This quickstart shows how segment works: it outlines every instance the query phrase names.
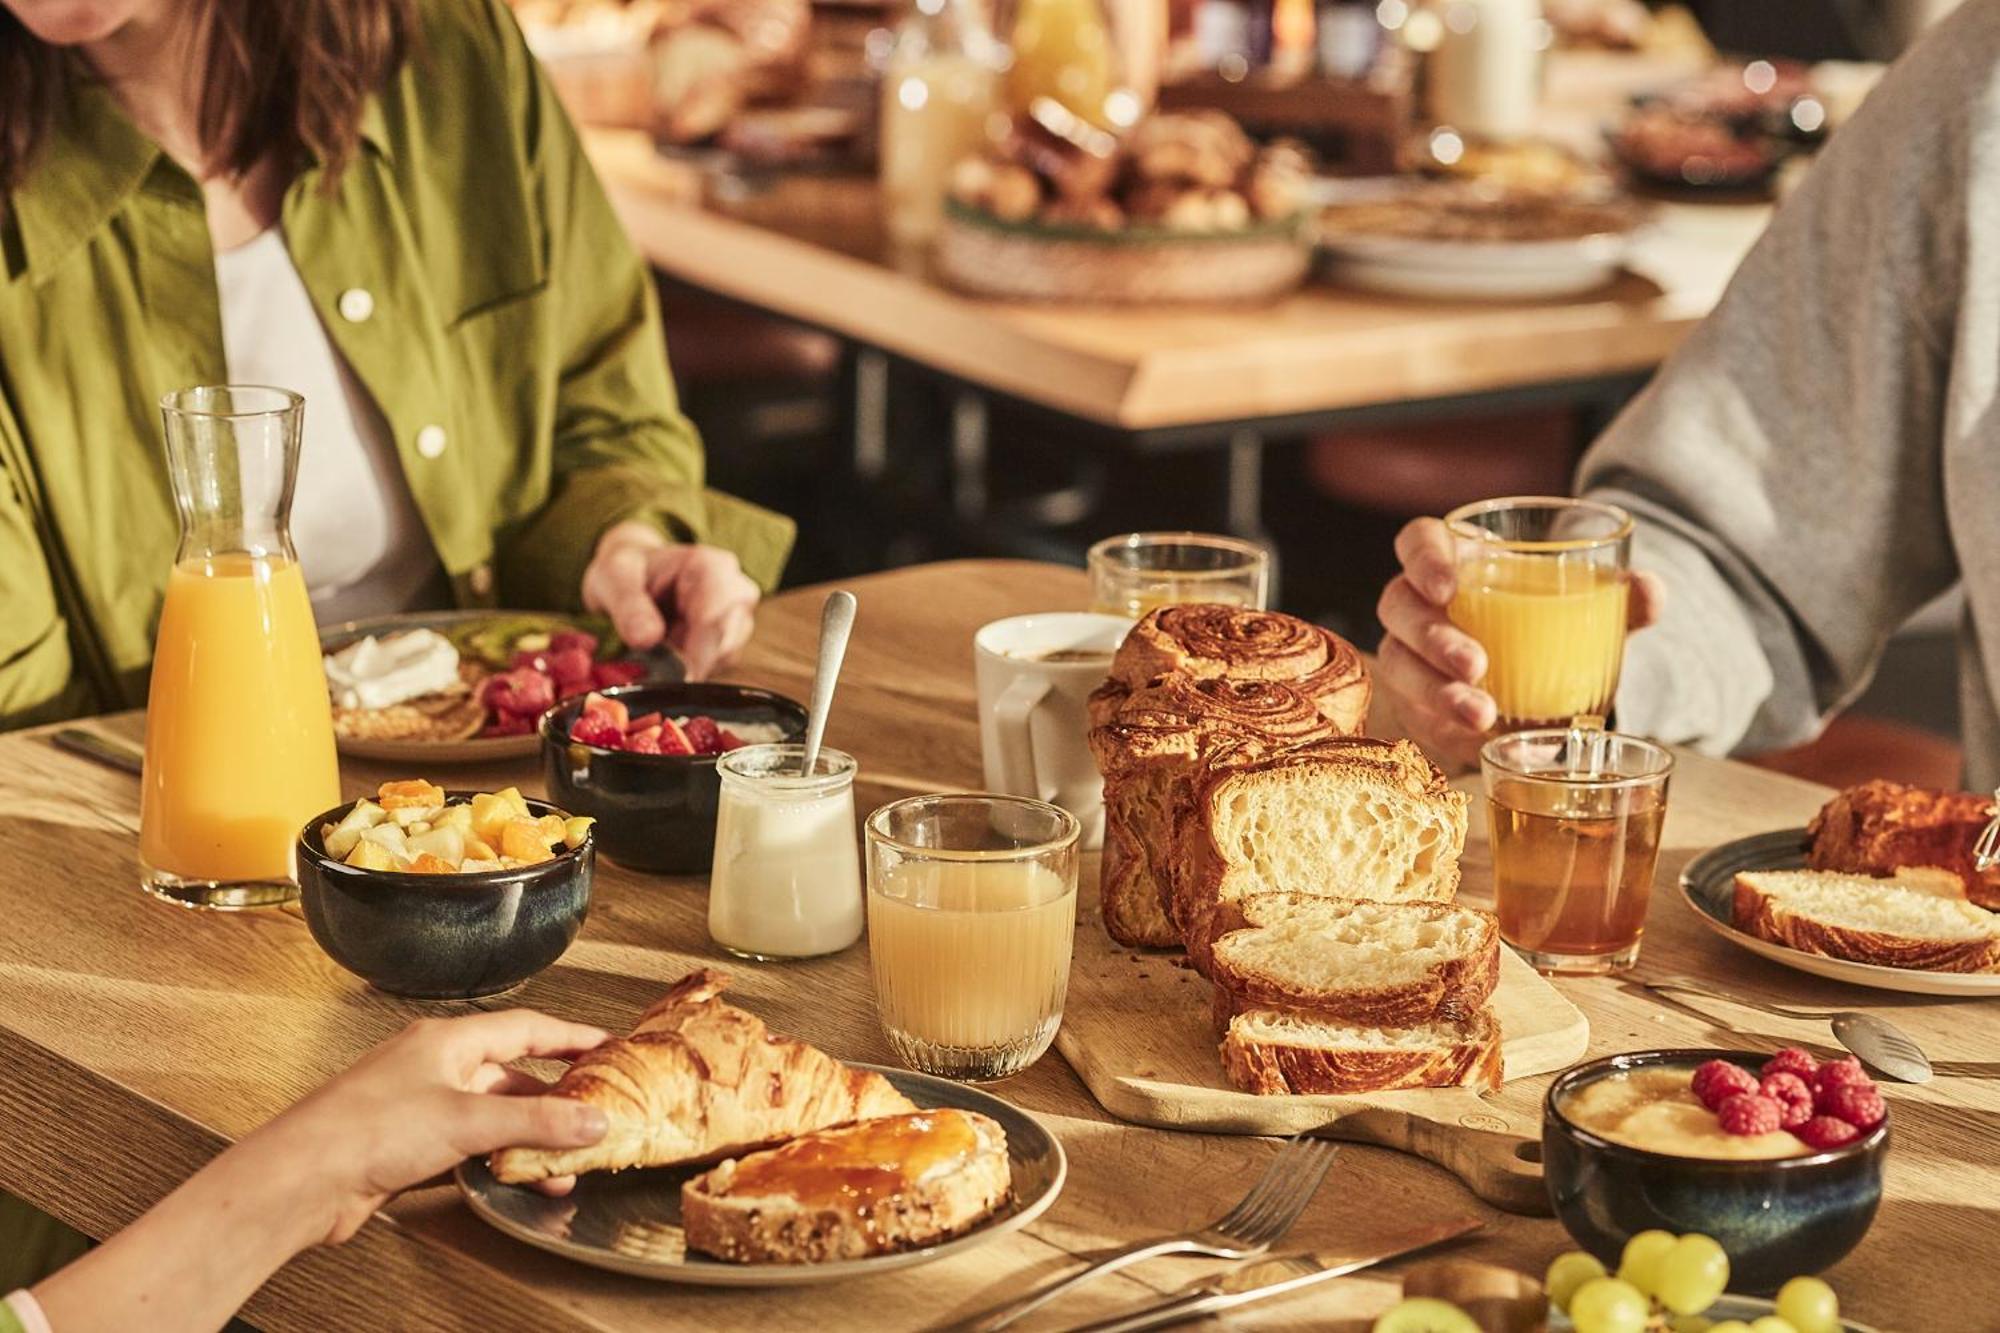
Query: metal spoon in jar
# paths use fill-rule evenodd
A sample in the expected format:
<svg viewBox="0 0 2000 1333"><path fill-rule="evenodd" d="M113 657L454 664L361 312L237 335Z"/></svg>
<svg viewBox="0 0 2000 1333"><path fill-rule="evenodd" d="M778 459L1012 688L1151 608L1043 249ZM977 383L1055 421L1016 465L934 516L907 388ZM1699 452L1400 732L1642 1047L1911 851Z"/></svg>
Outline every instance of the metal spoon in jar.
<svg viewBox="0 0 2000 1333"><path fill-rule="evenodd" d="M801 768L803 775L814 775L838 674L842 665L856 614L857 601L851 592L840 590L830 594L823 608L817 663L811 695Z"/></svg>
<svg viewBox="0 0 2000 1333"><path fill-rule="evenodd" d="M1868 1066L1892 1080L1915 1084L1929 1083L1933 1076L1931 1064L1915 1040L1888 1020L1861 1012L1804 1009L1744 998L1686 977L1663 977L1641 982L1648 989L1701 995L1783 1017L1830 1020L1835 1039Z"/></svg>

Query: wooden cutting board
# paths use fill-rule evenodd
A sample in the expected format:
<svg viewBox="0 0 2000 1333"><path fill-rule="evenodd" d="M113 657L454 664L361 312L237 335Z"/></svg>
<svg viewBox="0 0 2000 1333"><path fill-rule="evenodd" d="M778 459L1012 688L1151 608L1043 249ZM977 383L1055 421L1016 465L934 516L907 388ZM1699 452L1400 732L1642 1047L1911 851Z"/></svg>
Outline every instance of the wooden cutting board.
<svg viewBox="0 0 2000 1333"><path fill-rule="evenodd" d="M1128 1121L1172 1129L1266 1135L1312 1132L1414 1152L1451 1170L1483 1199L1510 1212L1548 1213L1537 1152L1524 1155L1523 1143L1539 1143L1540 1125L1495 1107L1468 1089L1436 1089L1348 1096L1260 1096L1237 1091L1224 1079L1210 1013L1210 986L1177 954L1131 950L1109 939L1098 916L1096 855L1083 857L1074 960L1058 1048L1106 1111ZM1578 1061L1588 1047L1589 1027L1584 1015L1504 945L1494 1004L1503 1033L1504 1078L1512 1079L1559 1069Z"/></svg>

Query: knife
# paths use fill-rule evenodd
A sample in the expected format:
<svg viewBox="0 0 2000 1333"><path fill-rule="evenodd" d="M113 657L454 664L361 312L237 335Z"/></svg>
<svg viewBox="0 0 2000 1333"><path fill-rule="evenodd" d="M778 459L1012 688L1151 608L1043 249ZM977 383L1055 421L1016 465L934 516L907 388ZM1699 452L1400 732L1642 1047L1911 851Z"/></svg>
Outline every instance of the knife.
<svg viewBox="0 0 2000 1333"><path fill-rule="evenodd" d="M53 733L51 740L56 747L119 770L136 775L142 773L143 757L140 751L129 743L78 728L66 728Z"/></svg>
<svg viewBox="0 0 2000 1333"><path fill-rule="evenodd" d="M1386 1247L1360 1256L1341 1251L1305 1253L1246 1261L1226 1271L1191 1284L1179 1294L1112 1319L1076 1327L1069 1333L1128 1333L1162 1327L1277 1296L1440 1245L1479 1230L1484 1224L1474 1218L1460 1218L1424 1229Z"/></svg>

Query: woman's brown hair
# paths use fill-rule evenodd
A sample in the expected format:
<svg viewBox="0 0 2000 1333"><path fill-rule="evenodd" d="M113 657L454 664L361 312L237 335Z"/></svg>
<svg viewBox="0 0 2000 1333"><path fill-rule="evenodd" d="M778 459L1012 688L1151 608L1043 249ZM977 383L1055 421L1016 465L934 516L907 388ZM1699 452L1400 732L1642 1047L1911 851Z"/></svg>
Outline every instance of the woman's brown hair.
<svg viewBox="0 0 2000 1333"><path fill-rule="evenodd" d="M363 104L399 67L415 40L414 0L192 0L193 18L207 34L198 127L211 169L238 174L273 156L293 167L315 157L336 175L356 151ZM0 5L0 190L15 187L27 178L37 150L54 125L72 81L90 76L72 53L38 40L12 12Z"/></svg>

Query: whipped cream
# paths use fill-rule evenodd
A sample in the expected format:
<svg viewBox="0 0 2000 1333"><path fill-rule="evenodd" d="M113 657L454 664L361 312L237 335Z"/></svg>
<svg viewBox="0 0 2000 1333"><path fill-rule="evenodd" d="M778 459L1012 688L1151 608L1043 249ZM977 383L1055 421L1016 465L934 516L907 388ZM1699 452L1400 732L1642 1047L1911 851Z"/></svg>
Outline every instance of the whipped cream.
<svg viewBox="0 0 2000 1333"><path fill-rule="evenodd" d="M447 638L430 629L417 629L381 638L368 636L325 658L325 670L335 704L345 709L378 710L452 688L459 683L459 653Z"/></svg>

